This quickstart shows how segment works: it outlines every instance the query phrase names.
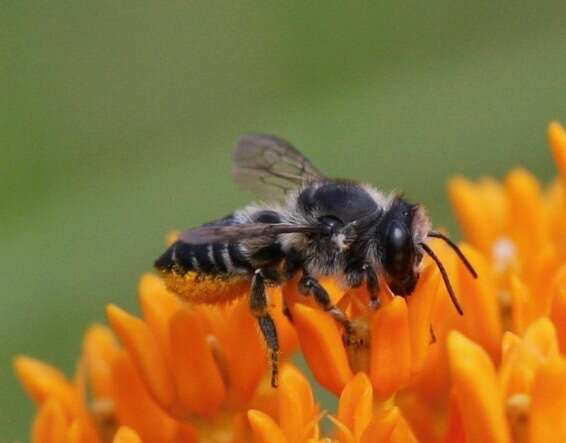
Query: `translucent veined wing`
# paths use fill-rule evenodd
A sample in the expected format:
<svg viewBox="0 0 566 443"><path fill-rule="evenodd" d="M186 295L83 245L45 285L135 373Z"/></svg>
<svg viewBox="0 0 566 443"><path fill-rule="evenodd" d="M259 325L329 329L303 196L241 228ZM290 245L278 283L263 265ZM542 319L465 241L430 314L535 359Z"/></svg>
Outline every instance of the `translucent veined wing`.
<svg viewBox="0 0 566 443"><path fill-rule="evenodd" d="M324 227L320 225L304 225L279 223L275 224L257 223L249 223L245 224L223 225L207 225L183 231L178 239L186 243L195 244L224 243L257 237L266 237L287 233L320 233L324 232Z"/></svg>
<svg viewBox="0 0 566 443"><path fill-rule="evenodd" d="M324 177L310 161L287 141L271 135L263 134L247 134L240 137L233 155L234 166L233 171L234 180L243 188L255 192L263 197L283 197L293 190L307 183L324 180Z"/></svg>

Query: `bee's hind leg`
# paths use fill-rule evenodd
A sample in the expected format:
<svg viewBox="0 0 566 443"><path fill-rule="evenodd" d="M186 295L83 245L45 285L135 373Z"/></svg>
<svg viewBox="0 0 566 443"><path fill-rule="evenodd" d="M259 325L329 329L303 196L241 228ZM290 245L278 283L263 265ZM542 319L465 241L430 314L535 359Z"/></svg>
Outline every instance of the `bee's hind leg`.
<svg viewBox="0 0 566 443"><path fill-rule="evenodd" d="M250 308L252 313L256 318L263 336L270 351L272 376L271 379L271 384L274 388L278 386L279 356L279 344L276 326L274 321L268 311L268 301L266 289L266 277L262 268L255 271L251 283Z"/></svg>
<svg viewBox="0 0 566 443"><path fill-rule="evenodd" d="M299 290L303 295L312 296L319 305L344 327L344 341L346 345L350 344L352 332L352 326L350 321L342 310L333 304L327 292L317 279L305 273L298 283Z"/></svg>

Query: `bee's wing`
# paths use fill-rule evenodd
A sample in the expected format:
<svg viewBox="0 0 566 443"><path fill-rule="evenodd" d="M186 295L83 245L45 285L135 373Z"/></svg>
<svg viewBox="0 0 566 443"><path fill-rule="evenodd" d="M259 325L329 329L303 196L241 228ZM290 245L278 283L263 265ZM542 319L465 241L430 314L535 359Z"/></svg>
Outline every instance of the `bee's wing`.
<svg viewBox="0 0 566 443"><path fill-rule="evenodd" d="M270 236L287 233L321 233L324 227L316 225L281 224L250 223L248 224L224 225L208 225L184 231L178 238L185 243L196 244L223 243L245 239Z"/></svg>
<svg viewBox="0 0 566 443"><path fill-rule="evenodd" d="M304 185L306 183L320 181L325 178L310 161L288 142L275 136L263 134L247 134L240 137L233 155L233 175L235 182L245 189L253 191L264 197L283 197L293 190Z"/></svg>

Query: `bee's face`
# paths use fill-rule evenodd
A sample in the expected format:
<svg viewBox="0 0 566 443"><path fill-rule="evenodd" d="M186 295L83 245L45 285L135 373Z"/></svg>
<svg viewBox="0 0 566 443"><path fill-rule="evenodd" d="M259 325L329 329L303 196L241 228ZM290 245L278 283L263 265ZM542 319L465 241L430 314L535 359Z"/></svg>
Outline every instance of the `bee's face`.
<svg viewBox="0 0 566 443"><path fill-rule="evenodd" d="M417 283L419 276L419 266L422 259L422 254L415 245L414 238L412 231L413 217L413 211L410 205L402 205L392 210L383 226L381 233L382 256L381 258L386 280L393 293L397 295L406 296L413 292Z"/></svg>

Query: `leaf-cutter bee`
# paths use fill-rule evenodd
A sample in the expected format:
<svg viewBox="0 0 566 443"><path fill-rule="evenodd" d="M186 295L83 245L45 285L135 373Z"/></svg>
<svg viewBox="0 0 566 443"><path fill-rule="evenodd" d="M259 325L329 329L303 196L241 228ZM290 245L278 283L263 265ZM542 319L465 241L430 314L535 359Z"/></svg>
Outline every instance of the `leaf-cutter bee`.
<svg viewBox="0 0 566 443"><path fill-rule="evenodd" d="M373 309L379 306L379 285L384 281L395 295L408 296L413 292L418 281L421 262L424 254L428 254L438 267L453 304L459 313L463 313L442 263L427 243L427 238L434 237L444 240L455 251L475 278L475 271L456 245L442 233L432 230L429 218L421 205L410 203L397 194L388 195L371 186L348 180L327 178L303 155L286 141L272 135L250 134L241 137L233 155L235 181L245 188L260 192L272 199L271 203L251 204L223 218L184 232L155 262L155 267L162 273L169 288L189 301L208 303L224 301L226 289L238 285L250 289L250 310L256 318L270 352L272 364L272 386L277 386L278 360L279 347L276 326L269 312L266 285L280 285L300 272L299 289L302 294L314 297L318 304L343 326L346 342L352 327L343 311L333 305L327 292L318 281L318 277L328 275L338 276L348 288L366 285ZM213 282L213 290L203 290L197 283L203 279Z"/></svg>

